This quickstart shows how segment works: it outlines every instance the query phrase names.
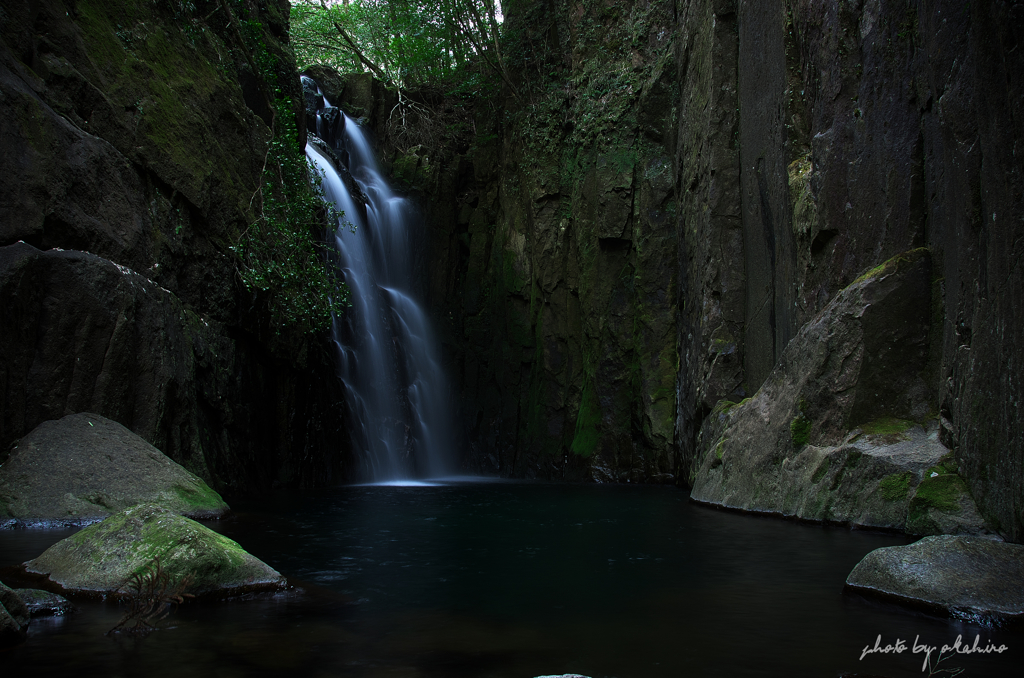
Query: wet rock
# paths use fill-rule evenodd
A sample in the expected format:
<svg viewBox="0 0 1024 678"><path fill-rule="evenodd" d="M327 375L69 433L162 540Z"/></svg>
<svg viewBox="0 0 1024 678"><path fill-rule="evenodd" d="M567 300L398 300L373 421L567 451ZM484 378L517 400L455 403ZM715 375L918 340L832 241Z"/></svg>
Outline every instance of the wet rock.
<svg viewBox="0 0 1024 678"><path fill-rule="evenodd" d="M728 402L712 414L701 433L700 452L691 497L698 501L756 512L776 513L805 519L930 532L946 529L978 533L987 531L966 491L954 502L943 499L940 507L960 516L961 520L926 519L931 505L914 497L925 475L955 476L946 467L936 470L949 453L939 440L938 424L932 419L925 428L918 424L932 410L931 393L920 377L928 358L929 257L924 250L907 252L868 272L844 290L794 338L775 369L754 397L734 406ZM907 524L912 503L922 518ZM925 485L923 495L927 496L932 485Z"/></svg>
<svg viewBox="0 0 1024 678"><path fill-rule="evenodd" d="M311 133L306 141L326 157L342 179L358 212L358 216L365 224L367 219L366 208L369 201L362 189L352 176L347 167L347 151L338 151L326 141Z"/></svg>
<svg viewBox="0 0 1024 678"><path fill-rule="evenodd" d="M21 440L0 470L0 518L23 524L83 524L98 521L118 511L141 502L153 502L177 513L196 518L217 518L228 512L228 505L205 482L170 459L143 439L116 422L92 413L79 413L41 424Z"/></svg>
<svg viewBox="0 0 1024 678"><path fill-rule="evenodd" d="M66 598L50 592L37 589L18 589L14 591L26 606L31 617L52 616L62 616L73 611L74 607Z"/></svg>
<svg viewBox="0 0 1024 678"><path fill-rule="evenodd" d="M319 91L315 81L307 76L303 76L301 80L307 127L307 131L316 134L316 124L315 126L316 115L324 108L323 98Z"/></svg>
<svg viewBox="0 0 1024 678"><path fill-rule="evenodd" d="M30 620L30 613L24 602L20 599L15 591L0 583L0 648L16 644L24 640L26 630Z"/></svg>
<svg viewBox="0 0 1024 678"><path fill-rule="evenodd" d="M55 544L38 557L24 564L27 573L43 575L55 586L70 593L126 595L130 592L129 579L134 573L145 573L157 559L172 586L188 581L182 592L197 595L227 595L282 588L286 583L279 573L245 551L235 542L195 522L154 504L141 504L122 511Z"/></svg>
<svg viewBox="0 0 1024 678"><path fill-rule="evenodd" d="M891 597L913 605L944 609L955 616L970 619L995 619L1024 616L1024 545L1004 543L978 537L942 535L926 537L911 545L882 548L871 552L853 569L846 582L847 586L864 594Z"/></svg>

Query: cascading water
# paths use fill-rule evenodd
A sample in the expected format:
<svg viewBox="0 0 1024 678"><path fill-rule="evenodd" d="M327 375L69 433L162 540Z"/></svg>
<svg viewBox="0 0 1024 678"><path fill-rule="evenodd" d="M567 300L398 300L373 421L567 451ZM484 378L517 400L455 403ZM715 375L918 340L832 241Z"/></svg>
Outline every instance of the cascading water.
<svg viewBox="0 0 1024 678"><path fill-rule="evenodd" d="M339 376L345 388L353 447L363 453L360 480L378 482L446 476L454 470L451 459L452 431L447 383L440 361L440 350L423 309L412 293L414 269L410 250L415 240L412 230L420 225L415 211L406 199L394 193L380 171L366 134L356 123L325 99L313 79L302 77L308 101L315 91L316 137L310 135L305 154L323 174L322 186L327 202L333 204L339 215L334 239L344 280L349 288L351 309L333 322L333 339L338 352Z"/></svg>

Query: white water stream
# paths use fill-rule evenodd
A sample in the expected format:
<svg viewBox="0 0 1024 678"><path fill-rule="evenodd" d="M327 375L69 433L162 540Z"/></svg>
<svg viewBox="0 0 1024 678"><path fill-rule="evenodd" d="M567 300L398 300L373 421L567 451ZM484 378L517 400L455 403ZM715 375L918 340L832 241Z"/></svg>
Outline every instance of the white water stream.
<svg viewBox="0 0 1024 678"><path fill-rule="evenodd" d="M362 461L358 479L367 483L446 476L453 473L450 394L440 360L440 348L421 303L415 297L411 248L419 239L413 236L422 224L409 200L394 193L379 167L366 134L353 120L343 114L336 138L323 138L348 164L348 170L367 199L365 220L347 185L326 153L311 142L306 147L306 156L322 171L324 196L341 214L335 236L343 277L349 289L351 309L333 322L333 339L338 352L339 378L344 383L352 444ZM317 128L323 137L331 137L323 120L318 113Z"/></svg>

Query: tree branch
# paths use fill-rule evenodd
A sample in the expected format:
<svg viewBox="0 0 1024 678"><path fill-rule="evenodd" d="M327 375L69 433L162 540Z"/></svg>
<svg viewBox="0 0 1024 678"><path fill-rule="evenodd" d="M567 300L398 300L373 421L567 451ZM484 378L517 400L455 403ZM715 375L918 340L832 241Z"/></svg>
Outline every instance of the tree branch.
<svg viewBox="0 0 1024 678"><path fill-rule="evenodd" d="M360 62L369 68L380 80L385 81L390 80L381 69L366 57L341 25L331 18L331 23L346 42L351 50L355 53ZM330 11L325 0L320 0L321 6L328 15Z"/></svg>

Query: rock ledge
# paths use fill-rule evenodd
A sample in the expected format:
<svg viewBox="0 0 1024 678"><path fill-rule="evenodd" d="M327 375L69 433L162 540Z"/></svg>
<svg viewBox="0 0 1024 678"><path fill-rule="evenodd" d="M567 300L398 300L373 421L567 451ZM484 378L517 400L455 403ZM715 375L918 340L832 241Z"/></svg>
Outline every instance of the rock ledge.
<svg viewBox="0 0 1024 678"><path fill-rule="evenodd" d="M910 545L883 548L870 552L853 570L845 583L849 588L867 594L894 598L913 605L944 610L955 616L970 619L1024 619L1024 545L1005 543L979 537L940 535L924 538Z"/></svg>

